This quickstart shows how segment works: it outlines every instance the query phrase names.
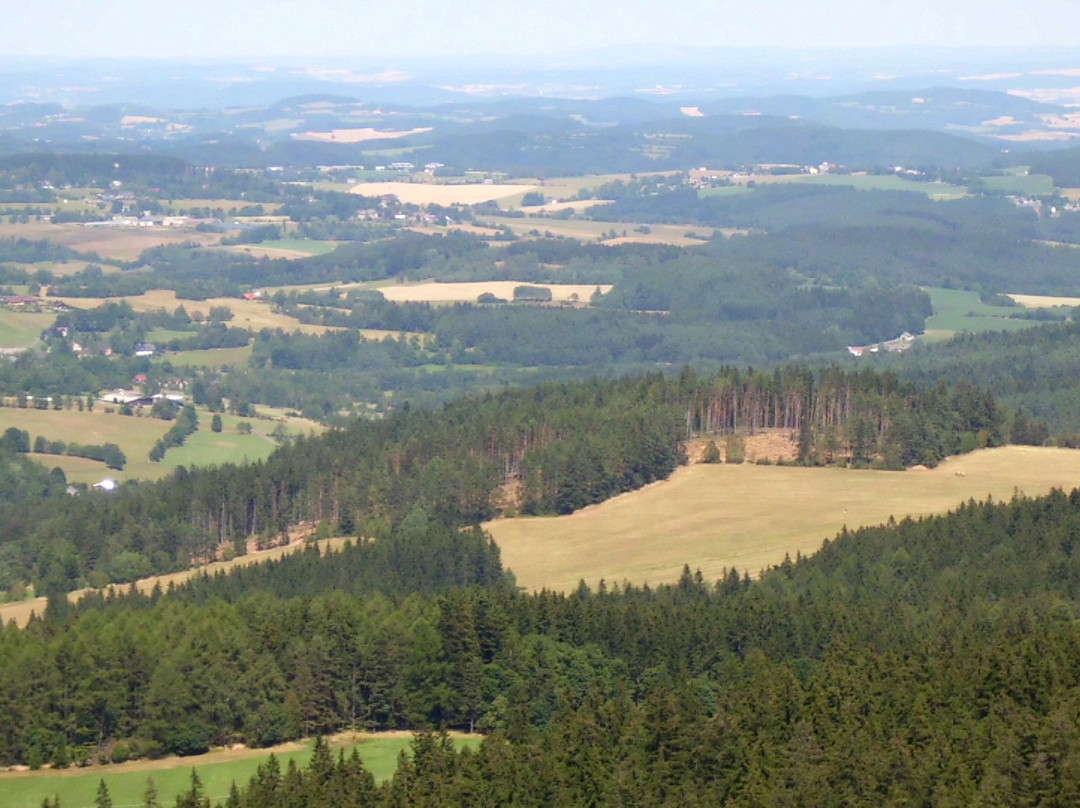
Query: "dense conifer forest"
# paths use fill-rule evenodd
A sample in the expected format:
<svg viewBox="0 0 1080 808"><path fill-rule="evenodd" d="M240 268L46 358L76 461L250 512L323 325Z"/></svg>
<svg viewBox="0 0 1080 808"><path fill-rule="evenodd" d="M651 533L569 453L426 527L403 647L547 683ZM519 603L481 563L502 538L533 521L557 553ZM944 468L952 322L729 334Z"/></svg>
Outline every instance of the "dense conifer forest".
<svg viewBox="0 0 1080 808"><path fill-rule="evenodd" d="M1058 491L1041 499L966 504L950 515L843 533L812 558L788 560L755 583L733 571L714 583L686 571L677 584L649 589L599 582L569 595L517 593L506 581L483 535L445 532L443 554L473 558L471 574L379 584L384 566L410 568L441 528L413 523L385 542L385 552L363 543L321 559L315 551L237 576L204 579L168 594L92 600L73 610L51 612L25 630L0 630L0 673L6 721L0 741L4 761L66 759L107 739L122 739L124 753L197 752L209 744L242 739L253 744L348 727L464 728L487 734L478 751L457 753L436 735L419 735L414 759L377 790L353 760L328 761L322 748L307 769L281 771L272 761L230 798L230 805L736 805L1069 804L1076 798L1078 667L1076 637L1080 498ZM368 783L344 792L328 783Z"/></svg>

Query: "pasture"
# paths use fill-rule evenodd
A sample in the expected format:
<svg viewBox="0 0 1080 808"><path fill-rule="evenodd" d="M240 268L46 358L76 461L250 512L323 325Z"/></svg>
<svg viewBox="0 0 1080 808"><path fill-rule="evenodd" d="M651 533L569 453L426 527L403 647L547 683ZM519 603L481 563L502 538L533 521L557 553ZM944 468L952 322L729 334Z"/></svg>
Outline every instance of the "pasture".
<svg viewBox="0 0 1080 808"><path fill-rule="evenodd" d="M132 808L143 805L149 778L153 778L160 805L172 805L179 794L190 788L192 768L196 769L212 804L223 803L228 796L232 782L243 787L273 752L284 772L292 759L298 767L306 766L310 759L311 741L298 741L267 749L215 750L203 755L182 758L171 757L153 761L135 761L113 765L55 771L17 772L0 773L0 803L5 808L39 808L45 798L58 797L63 808L90 808L94 805L99 782L104 779L116 808ZM345 733L329 739L335 758L341 749L348 755L355 747L364 765L379 782L388 779L396 769L399 753L410 750L412 735L406 732L369 733ZM479 744L480 737L452 734L456 745L473 747Z"/></svg>
<svg viewBox="0 0 1080 808"><path fill-rule="evenodd" d="M73 482L95 483L107 476L118 480L161 477L162 471L148 460L148 455L155 442L169 429L171 423L146 416L126 416L105 412L106 404L95 402L94 411L25 409L14 407L0 407L0 431L12 427L28 431L32 442L39 435L51 441L60 440L70 443L99 445L112 442L120 446L128 461L124 471L108 470L103 463L60 455L32 455L33 459L49 467L60 466Z"/></svg>
<svg viewBox="0 0 1080 808"><path fill-rule="evenodd" d="M685 563L701 571L707 580L717 579L725 568L754 573L783 561L785 554L812 553L845 526L852 528L883 523L889 519L942 513L971 498L1009 499L1015 491L1038 496L1055 487L1069 489L1080 485L1080 450L1034 447L1007 447L979 451L949 459L934 469L914 469L903 472L751 465L694 465L678 469L671 478L567 516L499 519L485 525L501 549L503 564L515 574L518 584L530 591L546 588L569 592L582 580L595 588L598 581L658 584L677 580Z"/></svg>
<svg viewBox="0 0 1080 808"><path fill-rule="evenodd" d="M389 302L427 302L434 303L475 302L480 294L489 293L506 300L512 300L514 288L525 285L551 289L553 302L569 302L575 298L586 303L598 287L603 294L612 289L611 285L581 284L559 284L527 283L516 281L484 281L478 282L401 284L380 286L379 290Z"/></svg>
<svg viewBox="0 0 1080 808"><path fill-rule="evenodd" d="M53 324L56 318L56 314L51 312L24 312L0 307L0 349L13 349L30 347L37 343L41 332Z"/></svg>
<svg viewBox="0 0 1080 808"><path fill-rule="evenodd" d="M169 362L175 367L180 367L188 365L213 369L219 369L226 366L230 367L243 366L247 364L252 352L252 345L229 348L221 348L181 351L165 353L155 358L155 362Z"/></svg>
<svg viewBox="0 0 1080 808"><path fill-rule="evenodd" d="M979 183L989 191L1016 194L1027 196L1048 196L1053 194L1055 189L1052 177L1044 174L1030 174L1018 172L996 177L982 177Z"/></svg>
<svg viewBox="0 0 1080 808"><path fill-rule="evenodd" d="M1018 312L1018 308L991 305L981 302L978 292L928 287L924 290L930 295L934 314L925 323L926 336L932 339L945 339L961 332L975 332L995 330L1016 330L1036 325L1038 321L1009 318L1010 314Z"/></svg>
<svg viewBox="0 0 1080 808"><path fill-rule="evenodd" d="M295 259L327 254L336 249L340 242L297 238L284 238L264 241L256 244L235 245L223 248L228 251L275 258Z"/></svg>
<svg viewBox="0 0 1080 808"><path fill-rule="evenodd" d="M253 428L252 434L241 434L234 428L225 427L221 433L213 433L209 427L211 415L200 413L200 429L188 436L183 445L169 449L162 461L157 465L161 473L170 472L178 466L186 467L216 465L227 463L246 464L266 459L273 452L277 445L269 436L254 431L255 423L251 421Z"/></svg>

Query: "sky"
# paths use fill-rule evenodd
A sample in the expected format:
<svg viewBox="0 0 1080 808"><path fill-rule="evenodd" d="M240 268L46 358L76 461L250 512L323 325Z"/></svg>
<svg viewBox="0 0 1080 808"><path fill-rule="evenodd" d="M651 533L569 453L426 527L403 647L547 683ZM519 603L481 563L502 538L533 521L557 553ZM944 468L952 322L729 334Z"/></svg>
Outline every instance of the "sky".
<svg viewBox="0 0 1080 808"><path fill-rule="evenodd" d="M629 45L770 46L789 48L836 48L911 45L982 46L1080 46L1080 0L708 0L602 0L402 0L376 3L365 0L190 0L170 3L162 0L10 0L0 23L0 56L155 57L174 59L246 59L277 56L365 57L398 56L438 57L494 54L544 56Z"/></svg>

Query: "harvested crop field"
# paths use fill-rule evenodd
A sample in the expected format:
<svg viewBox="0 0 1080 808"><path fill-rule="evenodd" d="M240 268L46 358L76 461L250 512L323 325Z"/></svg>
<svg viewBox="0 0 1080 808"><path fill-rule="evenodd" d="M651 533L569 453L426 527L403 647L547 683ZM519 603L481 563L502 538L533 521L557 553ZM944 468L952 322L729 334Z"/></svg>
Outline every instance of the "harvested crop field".
<svg viewBox="0 0 1080 808"><path fill-rule="evenodd" d="M156 311L163 308L171 312L182 304L190 315L199 312L208 317L210 307L227 307L233 312L234 318L228 322L228 326L257 330L264 328L280 328L288 331L299 330L305 333L320 334L332 329L325 326L301 324L296 318L275 312L268 302L255 300L251 301L238 298L213 298L201 301L178 299L172 290L151 290L145 294L107 299L113 301L125 300L138 312ZM56 297L61 301L74 308L87 309L100 306L107 300L103 298L72 298Z"/></svg>
<svg viewBox="0 0 1080 808"><path fill-rule="evenodd" d="M152 227L111 228L107 227L88 228L77 224L53 224L42 221L24 225L0 224L0 237L7 238L45 239L81 252L94 253L105 259L124 261L135 260L145 250L157 246L185 242L193 242L205 246L219 243L221 235L216 233L201 233L192 228Z"/></svg>
<svg viewBox="0 0 1080 808"><path fill-rule="evenodd" d="M381 131L370 127L360 128L337 129L322 132L314 131L293 134L293 138L298 140L339 143L356 143L375 140L395 139L431 131L433 127L421 127L408 130L391 130Z"/></svg>
<svg viewBox="0 0 1080 808"><path fill-rule="evenodd" d="M812 553L844 526L851 528L884 523L888 518L942 513L971 498L1009 499L1015 491L1038 496L1055 487L1069 489L1080 485L1080 450L1033 447L1007 447L980 451L947 460L935 469L894 472L751 465L695 465L677 470L670 479L563 517L499 519L486 525L501 549L503 562L526 589L573 590L582 579L594 587L601 578L611 582L656 583L676 581L685 563L701 571L707 579L717 579L726 567L756 573L783 560L785 554Z"/></svg>
<svg viewBox="0 0 1080 808"><path fill-rule="evenodd" d="M506 300L512 300L514 289L519 286L526 285L551 289L553 302L569 302L575 294L578 300L587 302L598 287L603 294L612 289L611 285L553 284L536 284L513 281L486 281L479 282L445 283L433 282L410 285L391 285L379 287L386 299L393 302L475 302L480 294L489 293Z"/></svg>
<svg viewBox="0 0 1080 808"><path fill-rule="evenodd" d="M1007 295L1022 307L1029 308L1040 308L1071 307L1080 306L1080 297L1068 297L1014 294Z"/></svg>
<svg viewBox="0 0 1080 808"><path fill-rule="evenodd" d="M476 204L484 202L511 199L538 188L536 184L452 184L389 182L375 182L350 185L348 191L365 196L381 196L391 194L397 196L402 203L422 205L431 204L445 205L458 204Z"/></svg>

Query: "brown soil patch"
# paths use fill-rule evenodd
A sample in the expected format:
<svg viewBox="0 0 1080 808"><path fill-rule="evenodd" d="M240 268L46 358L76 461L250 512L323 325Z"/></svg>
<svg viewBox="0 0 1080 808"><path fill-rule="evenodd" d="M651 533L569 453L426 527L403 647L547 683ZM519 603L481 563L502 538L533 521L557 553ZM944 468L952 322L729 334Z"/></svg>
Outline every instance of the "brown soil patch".
<svg viewBox="0 0 1080 808"><path fill-rule="evenodd" d="M766 429L751 435L744 435L745 462L752 463L762 460L792 462L798 458L795 431L780 429ZM688 459L691 464L701 463L708 440L714 440L720 452L722 459L726 460L726 444L727 436L704 437L693 438L687 444L686 451Z"/></svg>

